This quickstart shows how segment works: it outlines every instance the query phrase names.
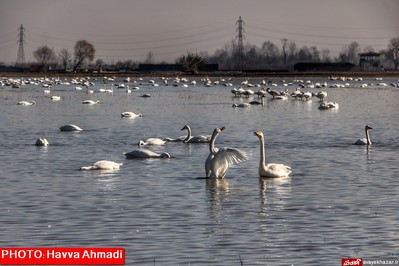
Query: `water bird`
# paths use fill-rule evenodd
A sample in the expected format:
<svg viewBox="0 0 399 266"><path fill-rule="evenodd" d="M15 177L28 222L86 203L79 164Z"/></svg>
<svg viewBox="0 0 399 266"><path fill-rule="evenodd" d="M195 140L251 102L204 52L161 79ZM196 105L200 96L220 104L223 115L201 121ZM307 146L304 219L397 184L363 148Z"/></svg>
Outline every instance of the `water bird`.
<svg viewBox="0 0 399 266"><path fill-rule="evenodd" d="M339 108L339 104L335 102L323 102L319 105L318 109L323 110L333 109L337 109Z"/></svg>
<svg viewBox="0 0 399 266"><path fill-rule="evenodd" d="M124 153L124 154L127 159L138 159L157 158L171 158L170 154L166 152L160 153L156 153L147 149L141 148L141 149L130 151L132 152Z"/></svg>
<svg viewBox="0 0 399 266"><path fill-rule="evenodd" d="M121 115L121 117L132 118L138 117L142 117L142 114L141 113L137 114L136 114L133 112L122 112Z"/></svg>
<svg viewBox="0 0 399 266"><path fill-rule="evenodd" d="M89 100L85 100L81 102L83 103L81 104L86 104L91 105L96 104L100 104L100 101Z"/></svg>
<svg viewBox="0 0 399 266"><path fill-rule="evenodd" d="M36 146L48 146L49 144L48 140L45 138L40 138L36 140L35 145Z"/></svg>
<svg viewBox="0 0 399 266"><path fill-rule="evenodd" d="M151 145L155 146L159 145L163 145L167 142L166 141L159 138L149 138L145 141L141 140L138 142L138 146L142 146Z"/></svg>
<svg viewBox="0 0 399 266"><path fill-rule="evenodd" d="M260 142L260 157L259 168L258 172L260 177L283 177L288 176L292 172L291 167L283 164L271 163L266 163L265 154L264 134L260 131L257 131L253 133L259 138Z"/></svg>
<svg viewBox="0 0 399 266"><path fill-rule="evenodd" d="M17 104L19 105L28 106L32 105L36 105L36 102L34 101L19 101Z"/></svg>
<svg viewBox="0 0 399 266"><path fill-rule="evenodd" d="M51 100L54 101L59 101L62 99L60 98L62 97L53 95L52 97L51 95Z"/></svg>
<svg viewBox="0 0 399 266"><path fill-rule="evenodd" d="M209 143L211 138L211 136L210 135L206 135L192 136L192 132L191 128L187 125L186 125L180 130L187 130L187 135L185 139L184 138L183 143Z"/></svg>
<svg viewBox="0 0 399 266"><path fill-rule="evenodd" d="M84 166L80 167L80 170L119 170L123 163L119 163L112 161L105 160L101 160L99 161L98 161L91 166Z"/></svg>
<svg viewBox="0 0 399 266"><path fill-rule="evenodd" d="M230 165L238 164L239 163L251 159L251 154L242 150L234 148L224 147L217 150L214 145L217 136L226 128L222 127L214 129L211 139L210 146L210 154L206 160L205 164L206 170L208 166L210 169L209 178L224 178ZM209 158L212 154L214 158Z"/></svg>
<svg viewBox="0 0 399 266"><path fill-rule="evenodd" d="M71 124L67 124L67 125L62 126L59 128L61 132L62 131L72 131L79 132L83 130L79 127L75 125Z"/></svg>
<svg viewBox="0 0 399 266"><path fill-rule="evenodd" d="M366 138L361 138L357 140L354 144L355 145L370 145L372 144L370 139L369 130L372 129L373 129L370 125L366 125L365 128L365 132Z"/></svg>
<svg viewBox="0 0 399 266"><path fill-rule="evenodd" d="M235 103L231 106L234 108L246 108L251 106L251 104L247 103L241 103L237 104Z"/></svg>
<svg viewBox="0 0 399 266"><path fill-rule="evenodd" d="M319 98L320 101L324 101L324 98L328 97L327 96L327 92L323 91L318 91L320 92L314 93L313 92L312 96Z"/></svg>

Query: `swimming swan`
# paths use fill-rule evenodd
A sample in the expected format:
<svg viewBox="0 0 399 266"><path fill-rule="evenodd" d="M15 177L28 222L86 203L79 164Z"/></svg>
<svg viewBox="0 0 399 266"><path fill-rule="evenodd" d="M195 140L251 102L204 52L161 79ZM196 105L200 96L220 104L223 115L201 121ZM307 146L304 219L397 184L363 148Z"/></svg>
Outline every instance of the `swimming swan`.
<svg viewBox="0 0 399 266"><path fill-rule="evenodd" d="M141 140L138 142L138 146L154 145L155 146L159 145L163 145L168 141L163 140L159 138L150 138L145 141Z"/></svg>
<svg viewBox="0 0 399 266"><path fill-rule="evenodd" d="M287 176L292 172L291 167L283 164L269 163L266 164L265 155L265 151L264 136L262 132L261 131L257 131L253 133L259 138L260 142L260 153L259 172L259 176L262 177L283 177Z"/></svg>
<svg viewBox="0 0 399 266"><path fill-rule="evenodd" d="M366 125L365 128L365 130L366 138L362 138L357 140L354 144L355 145L370 145L372 144L370 138L369 132L367 132L371 129L373 129L370 125Z"/></svg>
<svg viewBox="0 0 399 266"><path fill-rule="evenodd" d="M100 104L100 101L89 100L85 100L81 102L83 103L81 104L86 104L91 105L96 104Z"/></svg>
<svg viewBox="0 0 399 266"><path fill-rule="evenodd" d="M40 138L35 142L35 146L48 146L49 144L49 143L46 138Z"/></svg>
<svg viewBox="0 0 399 266"><path fill-rule="evenodd" d="M121 115L121 117L132 118L138 117L142 117L142 114L141 113L137 114L136 114L132 112L122 112Z"/></svg>
<svg viewBox="0 0 399 266"><path fill-rule="evenodd" d="M187 135L185 139L184 138L183 143L209 143L211 139L211 136L209 135L204 135L194 136L193 138L191 128L187 125L186 125L180 130L187 130Z"/></svg>
<svg viewBox="0 0 399 266"><path fill-rule="evenodd" d="M209 178L222 178L225 176L230 165L237 164L244 161L251 159L251 154L241 150L235 148L231 148L225 147L217 150L214 148L214 144L215 140L220 133L224 128L216 128L213 132L210 145L210 149L211 151L213 146L214 157L209 162L210 167L210 171ZM210 154L207 159L208 160ZM211 153L212 155L212 150Z"/></svg>
<svg viewBox="0 0 399 266"><path fill-rule="evenodd" d="M323 102L319 105L318 109L323 110L333 109L337 109L339 108L339 104L335 102Z"/></svg>
<svg viewBox="0 0 399 266"><path fill-rule="evenodd" d="M127 159L138 159L157 158L171 158L170 154L165 152L159 154L149 150L142 148L143 149L134 150L130 152L123 154L125 155Z"/></svg>
<svg viewBox="0 0 399 266"><path fill-rule="evenodd" d="M80 167L80 170L119 170L123 163L118 163L111 161L105 160L101 160L99 161L98 161L91 166L84 166Z"/></svg>
<svg viewBox="0 0 399 266"><path fill-rule="evenodd" d="M34 101L20 101L16 104L21 105L28 106L32 105L36 105L36 102Z"/></svg>
<svg viewBox="0 0 399 266"><path fill-rule="evenodd" d="M70 124L62 126L58 129L60 129L60 131L82 131L82 129L81 128L77 126L72 124Z"/></svg>

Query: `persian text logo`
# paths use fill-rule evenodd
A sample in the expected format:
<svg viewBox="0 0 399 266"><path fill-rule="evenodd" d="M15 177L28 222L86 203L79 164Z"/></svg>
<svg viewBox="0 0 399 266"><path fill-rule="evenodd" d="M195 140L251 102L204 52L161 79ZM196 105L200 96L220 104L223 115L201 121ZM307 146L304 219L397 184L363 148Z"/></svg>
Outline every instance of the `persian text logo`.
<svg viewBox="0 0 399 266"><path fill-rule="evenodd" d="M361 266L363 265L363 261L362 258L342 258L342 266Z"/></svg>

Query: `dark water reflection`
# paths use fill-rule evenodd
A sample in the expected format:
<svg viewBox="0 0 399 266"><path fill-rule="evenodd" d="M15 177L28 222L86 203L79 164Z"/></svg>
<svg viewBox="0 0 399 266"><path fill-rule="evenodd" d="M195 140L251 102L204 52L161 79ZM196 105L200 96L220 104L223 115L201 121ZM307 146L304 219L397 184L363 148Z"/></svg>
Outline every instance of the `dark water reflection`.
<svg viewBox="0 0 399 266"><path fill-rule="evenodd" d="M398 153L399 89L392 87L369 86L365 89L358 88L362 82L371 83L372 79L352 83L347 88L326 88L328 101L337 101L341 107L335 111L319 111L317 99L306 102L289 99L281 101L265 99L263 105L255 105L248 108L232 108L232 103L247 102L258 98L233 98L229 87L220 86L206 87L143 86L130 94L117 89L111 94L97 92L103 85L97 80L92 96L75 90L73 85L53 85L53 94L63 97L59 102L52 102L39 86L31 85L14 90L2 86L0 91L1 151L0 156L1 246L120 246L126 248L126 265L241 265L320 265L338 265L343 257L397 257L399 230L398 194L399 158ZM182 135L181 127L190 124L194 135L211 134L215 127L227 126L217 141L217 146L241 148L254 154L252 159L230 169L223 180L204 180L204 163L209 151L208 145L175 143L149 148L154 151L171 153L171 159L126 160L123 154L138 148L137 141L151 137L177 137ZM289 164L293 170L291 177L276 179L258 178L259 140L252 134L256 130L264 131L268 161ZM92 164L102 158L124 163L120 171L78 171L80 166ZM373 144L370 148L352 145L356 139L363 137L365 124L372 124L371 136ZM58 127L72 122L84 129L81 133L60 132ZM122 111L142 112L143 118L121 119ZM45 148L33 146L38 137L46 137L51 145ZM36 100L37 106L16 106L18 100ZM90 106L80 104L85 99L100 100L101 104ZM151 93L151 98L139 97L144 93ZM237 88L242 80L232 80ZM252 79L253 83L259 83L262 79ZM287 88L293 92L295 85ZM396 82L392 78L385 83ZM320 89L308 89L314 93ZM282 88L282 82L275 80Z"/></svg>

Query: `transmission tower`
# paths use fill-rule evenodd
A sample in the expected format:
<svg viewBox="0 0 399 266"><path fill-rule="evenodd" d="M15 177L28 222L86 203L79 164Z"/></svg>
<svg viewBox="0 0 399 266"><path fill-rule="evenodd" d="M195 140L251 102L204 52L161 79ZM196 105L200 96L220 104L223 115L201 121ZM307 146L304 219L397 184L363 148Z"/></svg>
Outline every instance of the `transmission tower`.
<svg viewBox="0 0 399 266"><path fill-rule="evenodd" d="M244 58L244 49L243 40L245 37L243 34L244 31L243 26L245 24L241 17L241 15L236 23L238 26L236 30L238 33L239 34L235 37L238 38L238 50L240 62L241 71L243 70Z"/></svg>
<svg viewBox="0 0 399 266"><path fill-rule="evenodd" d="M18 41L17 42L19 43L17 59L17 64L23 64L25 62L24 49L24 32L25 30L22 24L21 25L18 29L19 31L18 37Z"/></svg>

